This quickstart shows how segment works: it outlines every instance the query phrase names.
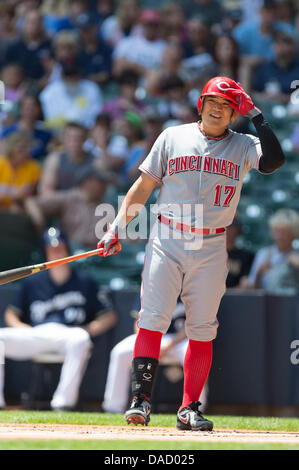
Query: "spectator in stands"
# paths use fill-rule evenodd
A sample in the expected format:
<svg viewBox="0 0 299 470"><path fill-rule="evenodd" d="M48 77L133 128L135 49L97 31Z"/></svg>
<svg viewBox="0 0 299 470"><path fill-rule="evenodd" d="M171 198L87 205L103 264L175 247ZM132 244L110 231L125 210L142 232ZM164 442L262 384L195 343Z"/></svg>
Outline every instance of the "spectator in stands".
<svg viewBox="0 0 299 470"><path fill-rule="evenodd" d="M144 32L144 36L129 36L124 38L118 43L113 52L113 70L115 75L117 76L125 69L130 68L136 71L142 75L144 75L146 71L161 64L163 52L166 46L166 42L160 38L160 14L158 10L152 9L145 9L141 11L140 19Z"/></svg>
<svg viewBox="0 0 299 470"><path fill-rule="evenodd" d="M183 48L179 42L175 41L170 41L172 42L168 43L163 53L162 58L161 66L155 69L148 71L146 75L146 81L145 86L148 93L151 97L157 97L161 96L162 92L161 85L163 80L174 76L178 76L183 79L187 81L189 80L189 75L184 73L183 74L182 66L183 52L184 54Z"/></svg>
<svg viewBox="0 0 299 470"><path fill-rule="evenodd" d="M97 20L98 24L101 25L108 18L113 15L115 7L114 6L115 1L113 0L97 0L96 4Z"/></svg>
<svg viewBox="0 0 299 470"><path fill-rule="evenodd" d="M221 34L215 38L212 49L212 53L213 59L216 65L215 75L220 76L225 76L229 77L238 82L240 81L240 60L238 44L233 37L227 34Z"/></svg>
<svg viewBox="0 0 299 470"><path fill-rule="evenodd" d="M188 104L187 90L185 82L178 76L174 76L165 78L162 80L161 87L162 95L157 104L157 107L160 113L164 118L165 121L170 120L177 120L182 107Z"/></svg>
<svg viewBox="0 0 299 470"><path fill-rule="evenodd" d="M123 164L125 160L127 151L127 142L124 137L117 135L112 135L112 120L109 114L101 113L97 118L93 127L89 133L89 137L84 144L84 151L92 153L95 157L95 164L97 168L106 171L117 171Z"/></svg>
<svg viewBox="0 0 299 470"><path fill-rule="evenodd" d="M118 183L121 185L127 185L130 180L129 171L130 166L133 160L135 162L139 155L143 154L145 150L144 131L144 122L138 114L132 111L128 111L119 122L118 129L118 135L124 138L126 143L126 152L123 164L118 174L119 179Z"/></svg>
<svg viewBox="0 0 299 470"><path fill-rule="evenodd" d="M64 30L57 33L52 42L53 56L49 64L48 73L48 83L61 78L62 64L67 61L72 61L76 59L79 53L79 41L78 34L74 31L66 31Z"/></svg>
<svg viewBox="0 0 299 470"><path fill-rule="evenodd" d="M38 230L41 231L45 228L49 219L55 219L67 237L72 251L80 249L84 251L89 250L96 244L98 239L95 233L95 227L99 220L95 215L97 206L104 201L106 191L110 182L109 175L95 168L86 168L79 176L77 180L77 186L71 189L54 191L36 197L30 198L26 201L25 207L27 212L30 216Z"/></svg>
<svg viewBox="0 0 299 470"><path fill-rule="evenodd" d="M186 35L186 21L182 7L182 6L174 2L170 2L161 6L161 28L163 37L167 42L171 41L184 42Z"/></svg>
<svg viewBox="0 0 299 470"><path fill-rule="evenodd" d="M250 65L255 66L265 59L270 60L274 57L273 43L274 35L277 31L282 31L288 33L294 33L294 28L288 24L277 20L277 6L275 0L263 0L260 10L260 17L258 21L250 21L242 23L235 28L232 34L239 45L240 53L247 61Z"/></svg>
<svg viewBox="0 0 299 470"><path fill-rule="evenodd" d="M46 33L50 36L53 37L62 30L68 30L73 29L73 26L69 16L70 3L71 4L70 0L43 0L41 7L41 12L43 16L43 22Z"/></svg>
<svg viewBox="0 0 299 470"><path fill-rule="evenodd" d="M100 36L114 48L124 37L132 37L137 35L141 35L141 29L138 23L140 11L139 0L123 0L118 3L115 14L111 15L105 20L103 22L100 28Z"/></svg>
<svg viewBox="0 0 299 470"><path fill-rule="evenodd" d="M37 81L41 81L45 74L44 62L45 64L49 58L51 51L51 41L46 36L43 28L42 17L38 10L30 10L26 15L21 37L10 44L7 49L4 60L5 64L15 63L21 66L24 71L24 74L26 78Z"/></svg>
<svg viewBox="0 0 299 470"><path fill-rule="evenodd" d="M39 163L30 157L30 134L23 131L15 131L6 138L5 149L5 156L0 156L0 210L18 211L23 210L24 202L26 198L35 194L37 185L40 178L41 169Z"/></svg>
<svg viewBox="0 0 299 470"><path fill-rule="evenodd" d="M44 127L43 120L43 116L41 106L39 99L36 95L29 94L25 94L22 99L20 105L20 115L18 121L3 130L1 136L2 141L11 133L19 130L27 132L30 136L30 153L33 158L40 159L44 157L47 153L53 136L51 132Z"/></svg>
<svg viewBox="0 0 299 470"><path fill-rule="evenodd" d="M0 66L4 65L3 64L4 58L6 50L10 43L17 39L17 33L15 29L15 6L8 1L1 1L0 4Z"/></svg>
<svg viewBox="0 0 299 470"><path fill-rule="evenodd" d="M198 112L197 107L192 105L193 104L188 103L188 104L182 106L178 113L178 120L179 120L181 124L186 124L190 123L195 122L198 120Z"/></svg>
<svg viewBox="0 0 299 470"><path fill-rule="evenodd" d="M211 54L212 34L209 25L202 21L201 17L195 16L187 22L187 36L186 41L182 44L184 49L184 57L182 63L182 71L186 80L190 81L190 86L195 87L201 87L203 83L204 83L213 76L215 68Z"/></svg>
<svg viewBox="0 0 299 470"><path fill-rule="evenodd" d="M78 58L83 75L86 78L93 81L99 85L107 83L111 75L112 59L112 48L102 40L99 39L97 31L98 26L97 23L97 19L94 13L83 14L78 16L76 26L79 30L80 34L80 39L81 49L79 53L79 58Z"/></svg>
<svg viewBox="0 0 299 470"><path fill-rule="evenodd" d="M52 410L70 410L75 407L78 399L79 389L91 352L93 338L111 329L116 324L116 316L109 301L99 300L99 287L87 274L71 267L69 263L64 265L36 274L22 283L20 290L5 312L5 320L8 327L0 329L0 340L5 344L5 356L11 359L20 360L28 360L45 353L57 354L64 357L59 383L52 398L51 404ZM52 227L44 233L43 241L46 257L48 261L68 256L69 252L66 240L61 232ZM4 365L0 365L0 406L4 407L5 403L3 391L4 385Z"/></svg>
<svg viewBox="0 0 299 470"><path fill-rule="evenodd" d="M245 288L247 284L247 277L249 273L253 260L254 256L251 252L245 249L238 248L237 241L242 232L242 226L238 218L235 217L232 224L228 226L226 231L227 239L228 264L229 268L229 272L226 281L226 286L229 288Z"/></svg>
<svg viewBox="0 0 299 470"><path fill-rule="evenodd" d="M5 86L5 101L8 101L14 104L18 104L18 103L26 91L26 87L27 83L24 79L24 75L22 67L17 64L8 64L2 68L1 75L1 79Z"/></svg>
<svg viewBox="0 0 299 470"><path fill-rule="evenodd" d="M44 163L39 191L41 194L45 194L50 191L59 190L64 190L73 188L77 185L78 177L80 176L81 172L93 166L95 158L91 153L86 153L84 150L84 143L87 137L87 129L75 122L70 122L65 126L62 137L62 141L63 147L62 151L56 151L48 155Z"/></svg>
<svg viewBox="0 0 299 470"><path fill-rule="evenodd" d="M269 220L269 224L274 244L260 249L255 256L248 278L248 288L261 288L268 292L279 294L294 294L298 292L299 286L299 251L293 248L293 241L299 234L299 216L296 211L289 209L279 209Z"/></svg>
<svg viewBox="0 0 299 470"><path fill-rule="evenodd" d="M162 131L163 130L164 118L158 110L157 107L151 107L146 110L144 117L143 129L144 133L144 138L142 141L136 142L132 145L125 162L120 173L122 184L133 184L139 173L138 167L142 161L149 152L154 143Z"/></svg>
<svg viewBox="0 0 299 470"><path fill-rule="evenodd" d="M49 83L40 94L40 98L46 123L52 129L57 130L67 122L74 121L80 123L89 128L93 125L96 117L102 109L103 103L103 99L101 91L97 84L87 79L80 78L80 65L77 58L73 57L61 61L62 70L61 71L61 78Z"/></svg>
<svg viewBox="0 0 299 470"><path fill-rule="evenodd" d="M290 0L278 0L277 7L277 17L279 21L292 25L294 28L296 25L296 14L299 11L298 4L295 7L296 1Z"/></svg>
<svg viewBox="0 0 299 470"><path fill-rule="evenodd" d="M133 111L138 113L142 113L146 106L143 100L141 100L136 97L136 93L140 76L140 74L135 71L131 69L124 69L121 73L117 78L117 82L119 87L118 93L116 97L106 101L103 108L103 112L109 114L113 120L117 120L123 117L124 114L129 111Z"/></svg>
<svg viewBox="0 0 299 470"><path fill-rule="evenodd" d="M89 2L85 0L72 0L70 1L69 10L69 17L72 24L75 27L78 17L82 14L88 14L90 9Z"/></svg>
<svg viewBox="0 0 299 470"><path fill-rule="evenodd" d="M279 32L275 34L274 44L275 56L274 60L268 62L264 62L258 66L254 73L252 87L254 93L252 93L255 100L260 101L272 99L279 102L282 104L286 104L289 102L291 93L293 89L291 86L293 82L297 81L299 76L299 61L296 55L296 44L294 36L283 32Z"/></svg>
<svg viewBox="0 0 299 470"><path fill-rule="evenodd" d="M102 408L105 412L114 413L123 413L127 406L129 395L128 397L130 379L132 355L135 341L138 330L137 320L134 325L134 334L130 335L115 345L111 352L103 403ZM166 334L162 338L160 359L162 365L183 365L185 355L188 341L187 341L184 327L185 321L185 308L181 301L179 301L174 311L170 326ZM205 387L201 394L200 400L202 405L201 410L203 411L207 404L207 387ZM138 312L134 309L130 314L137 319Z"/></svg>

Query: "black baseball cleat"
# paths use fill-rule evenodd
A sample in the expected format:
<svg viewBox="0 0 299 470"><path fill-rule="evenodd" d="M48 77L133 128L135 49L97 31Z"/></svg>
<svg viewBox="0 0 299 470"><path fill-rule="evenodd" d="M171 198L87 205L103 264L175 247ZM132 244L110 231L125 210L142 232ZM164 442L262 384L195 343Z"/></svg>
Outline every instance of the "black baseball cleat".
<svg viewBox="0 0 299 470"><path fill-rule="evenodd" d="M150 417L151 405L147 397L141 394L133 397L130 408L125 412L125 418L128 424L133 424L137 426L139 424L147 426L150 421Z"/></svg>
<svg viewBox="0 0 299 470"><path fill-rule="evenodd" d="M177 423L176 427L180 430L205 431L212 431L213 427L213 422L206 419L199 410L201 404L198 400L198 402L190 402L189 406L185 407L178 411L177 418Z"/></svg>

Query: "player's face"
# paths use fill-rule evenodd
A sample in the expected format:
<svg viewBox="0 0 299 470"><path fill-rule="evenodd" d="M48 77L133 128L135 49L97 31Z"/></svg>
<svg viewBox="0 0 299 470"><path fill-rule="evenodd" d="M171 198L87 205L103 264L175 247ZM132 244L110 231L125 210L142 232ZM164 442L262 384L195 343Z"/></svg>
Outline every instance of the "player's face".
<svg viewBox="0 0 299 470"><path fill-rule="evenodd" d="M204 99L204 103L201 111L202 121L204 129L208 133L212 135L219 135L224 132L230 122L233 118L233 110L229 104L228 100L217 96L206 96Z"/></svg>

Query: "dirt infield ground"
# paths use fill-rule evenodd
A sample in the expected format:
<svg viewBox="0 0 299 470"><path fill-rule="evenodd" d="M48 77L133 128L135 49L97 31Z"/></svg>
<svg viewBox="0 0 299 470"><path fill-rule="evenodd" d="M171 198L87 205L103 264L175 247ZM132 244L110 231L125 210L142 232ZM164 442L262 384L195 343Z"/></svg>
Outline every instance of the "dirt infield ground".
<svg viewBox="0 0 299 470"><path fill-rule="evenodd" d="M201 432L179 431L174 428L164 427L139 427L117 426L77 425L53 424L28 424L0 423L0 440L22 440L26 439L35 440L49 440L53 439L72 440L140 440L173 441L177 440L184 441L211 442L224 442L270 444L270 443L291 444L299 444L299 432L257 431L240 430L216 429L212 432Z"/></svg>

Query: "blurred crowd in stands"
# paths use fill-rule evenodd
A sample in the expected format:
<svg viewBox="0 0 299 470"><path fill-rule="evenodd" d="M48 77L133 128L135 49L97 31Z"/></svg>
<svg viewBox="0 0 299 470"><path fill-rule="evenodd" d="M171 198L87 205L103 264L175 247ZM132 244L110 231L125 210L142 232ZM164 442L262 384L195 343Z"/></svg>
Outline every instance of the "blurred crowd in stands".
<svg viewBox="0 0 299 470"><path fill-rule="evenodd" d="M39 234L50 224L58 225L66 235L73 251L95 249L97 241L95 227L100 218L94 215L100 202L108 202L117 207L117 197L125 192L138 175L138 167L160 132L169 126L198 120L196 102L203 86L211 76L226 75L240 82L262 109L270 102L283 107L285 119L299 117L299 59L298 50L299 8L296 0L81 0L2 0L0 4L0 78L5 84L5 101L0 106L0 270L24 264L28 253L33 261L41 255L35 249ZM115 280L115 286L122 287L121 276L139 282L145 240L132 242L113 260L97 260L86 266L99 278ZM289 134L290 151L299 153L299 124ZM232 125L238 132L253 132L248 120L240 116Z"/></svg>

